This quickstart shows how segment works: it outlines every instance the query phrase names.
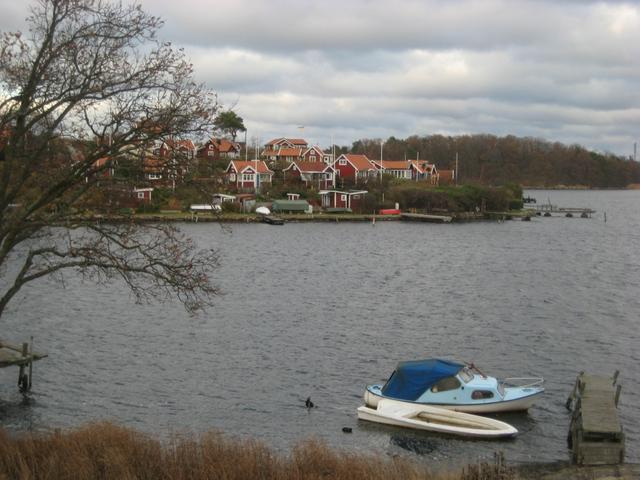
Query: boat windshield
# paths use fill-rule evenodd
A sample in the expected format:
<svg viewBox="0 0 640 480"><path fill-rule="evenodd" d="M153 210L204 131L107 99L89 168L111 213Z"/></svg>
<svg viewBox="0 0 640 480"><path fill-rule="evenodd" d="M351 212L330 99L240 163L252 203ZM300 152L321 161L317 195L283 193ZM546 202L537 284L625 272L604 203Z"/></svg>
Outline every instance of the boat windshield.
<svg viewBox="0 0 640 480"><path fill-rule="evenodd" d="M474 375L470 372L468 368L464 367L466 368L461 369L458 374L460 378L465 382L463 383L469 383L474 377Z"/></svg>

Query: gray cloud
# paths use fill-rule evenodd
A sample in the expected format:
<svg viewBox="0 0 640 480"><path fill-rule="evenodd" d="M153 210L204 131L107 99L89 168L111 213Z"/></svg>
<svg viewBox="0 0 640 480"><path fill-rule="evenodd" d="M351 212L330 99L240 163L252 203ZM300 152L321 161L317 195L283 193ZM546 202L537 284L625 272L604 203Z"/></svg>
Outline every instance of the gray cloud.
<svg viewBox="0 0 640 480"><path fill-rule="evenodd" d="M640 6L638 2L462 0L400 0L392 5L383 0L313 1L196 0L142 0L145 9L166 19L161 36L185 48L195 65L197 77L217 92L226 104L235 104L251 135L267 140L279 136L303 136L327 146L332 136L337 143L348 144L361 137L404 137L409 135L483 133L535 136L628 155L640 134ZM23 5L16 7L11 0L0 0L4 15L0 22L3 29L13 29Z"/></svg>

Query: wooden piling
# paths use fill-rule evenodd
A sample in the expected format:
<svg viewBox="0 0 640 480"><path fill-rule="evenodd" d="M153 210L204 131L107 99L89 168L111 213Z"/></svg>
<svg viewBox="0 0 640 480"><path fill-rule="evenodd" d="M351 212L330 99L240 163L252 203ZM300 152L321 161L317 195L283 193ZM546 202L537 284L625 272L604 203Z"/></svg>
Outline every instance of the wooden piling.
<svg viewBox="0 0 640 480"><path fill-rule="evenodd" d="M610 465L623 463L624 459L625 438L617 413L617 401L619 397L619 390L614 394L614 382L612 378L581 373L577 378L575 387L567 402L567 406L573 406L573 410L568 440L572 451L572 462L581 465Z"/></svg>

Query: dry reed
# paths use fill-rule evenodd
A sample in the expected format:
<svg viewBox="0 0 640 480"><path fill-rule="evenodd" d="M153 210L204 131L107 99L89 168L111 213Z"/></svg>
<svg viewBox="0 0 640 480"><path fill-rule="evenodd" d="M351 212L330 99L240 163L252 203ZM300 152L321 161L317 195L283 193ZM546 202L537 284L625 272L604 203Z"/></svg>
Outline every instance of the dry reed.
<svg viewBox="0 0 640 480"><path fill-rule="evenodd" d="M72 479L179 480L219 479L223 480L242 479L281 480L316 479L355 480L410 480L414 479L449 480L469 478L508 478L504 476L491 477L491 467L483 467L483 476L476 476L479 472L473 470L456 474L431 474L424 466L406 459L356 454L332 450L319 440L308 440L296 446L288 456L277 455L264 445L254 440L231 440L218 433L207 433L199 437L174 435L168 442L162 442L130 429L108 423L95 423L70 431L47 434L25 434L13 437L0 429L0 480Z"/></svg>

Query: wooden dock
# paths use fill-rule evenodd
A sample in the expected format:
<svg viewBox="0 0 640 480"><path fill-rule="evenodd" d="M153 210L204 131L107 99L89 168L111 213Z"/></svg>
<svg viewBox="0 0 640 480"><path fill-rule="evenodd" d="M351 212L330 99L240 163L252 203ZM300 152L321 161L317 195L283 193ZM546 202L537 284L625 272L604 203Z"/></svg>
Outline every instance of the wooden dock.
<svg viewBox="0 0 640 480"><path fill-rule="evenodd" d="M572 462L579 465L612 465L624 463L625 436L617 414L617 405L620 392L620 385L616 385L617 373L612 377L590 375L583 373L578 376L572 393L567 402L567 406L572 412L568 441L572 452Z"/></svg>
<svg viewBox="0 0 640 480"><path fill-rule="evenodd" d="M525 209L534 211L537 216L564 216L568 217L579 216L582 218L590 218L596 211L590 208L582 207L560 207L556 205L548 204L541 204L537 205L527 205Z"/></svg>
<svg viewBox="0 0 640 480"><path fill-rule="evenodd" d="M33 342L32 338L30 343L25 342L20 346L13 345L0 340L0 368L15 366L19 366L18 385L20 391L24 392L31 391L33 371L33 362L46 357L48 355L34 352L32 348Z"/></svg>
<svg viewBox="0 0 640 480"><path fill-rule="evenodd" d="M452 220L452 216L440 215L423 214L415 213L401 213L401 220L412 221L424 222L437 223L450 223Z"/></svg>

